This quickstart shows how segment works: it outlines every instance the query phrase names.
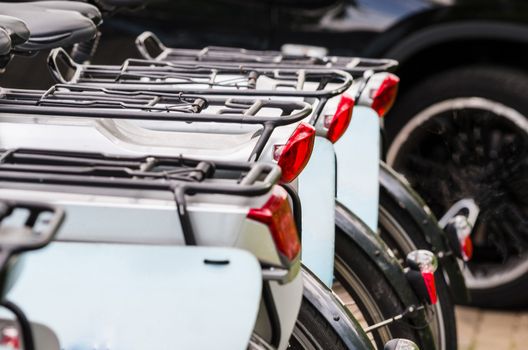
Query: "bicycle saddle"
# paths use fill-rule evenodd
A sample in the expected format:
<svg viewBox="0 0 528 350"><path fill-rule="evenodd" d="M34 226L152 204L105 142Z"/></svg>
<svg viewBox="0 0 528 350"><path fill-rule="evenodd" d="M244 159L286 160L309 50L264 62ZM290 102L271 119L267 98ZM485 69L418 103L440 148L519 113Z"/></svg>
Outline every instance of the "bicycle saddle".
<svg viewBox="0 0 528 350"><path fill-rule="evenodd" d="M87 18L93 21L95 25L99 26L102 22L102 15L98 8L92 5L85 3L77 1L47 1L49 0L42 1L38 0L38 1L25 2L24 4L29 4L46 9L57 10L63 10L74 11L78 12Z"/></svg>
<svg viewBox="0 0 528 350"><path fill-rule="evenodd" d="M52 1L48 2L22 3L3 3L0 7L0 15L16 17L24 22L29 30L30 34L29 39L24 43L15 46L16 50L29 51L41 50L65 46L70 46L76 43L90 40L96 35L97 31L96 25L93 21L77 11L65 10L65 4L56 4L55 8L52 7L54 3L58 3L58 1Z"/></svg>
<svg viewBox="0 0 528 350"><path fill-rule="evenodd" d="M13 17L0 15L0 26L4 31L8 33L13 47L25 43L29 39L30 35L29 30L24 22L19 19Z"/></svg>
<svg viewBox="0 0 528 350"><path fill-rule="evenodd" d="M10 35L4 29L0 29L0 69L1 67L1 62L3 62L4 57L10 55L11 49L12 47Z"/></svg>
<svg viewBox="0 0 528 350"><path fill-rule="evenodd" d="M8 32L1 28L0 29L0 73L2 73L9 62L11 58L12 44L12 42L10 36Z"/></svg>

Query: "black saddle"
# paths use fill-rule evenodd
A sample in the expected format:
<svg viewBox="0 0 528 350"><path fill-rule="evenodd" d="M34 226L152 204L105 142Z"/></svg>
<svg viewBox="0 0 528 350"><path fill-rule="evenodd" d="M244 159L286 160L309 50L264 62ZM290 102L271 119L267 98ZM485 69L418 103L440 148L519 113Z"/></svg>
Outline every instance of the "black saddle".
<svg viewBox="0 0 528 350"><path fill-rule="evenodd" d="M78 12L87 18L93 21L95 25L99 26L102 22L102 15L100 11L95 6L85 3L77 1L55 1L43 0L45 1L37 0L39 1L22 2L22 4L29 4L47 9L63 10L74 11Z"/></svg>
<svg viewBox="0 0 528 350"><path fill-rule="evenodd" d="M12 17L0 15L0 72L3 72L12 57L13 49L15 45L24 43L29 37L29 31L24 22Z"/></svg>
<svg viewBox="0 0 528 350"><path fill-rule="evenodd" d="M73 45L73 44L90 40L96 35L97 31L96 23L100 23L100 12L94 7L87 4L73 2L51 1L40 1L42 2L20 3L2 3L0 6L0 16L11 16L23 21L29 30L29 37L26 42L15 45L17 50L26 51L33 51ZM4 28L9 26L6 24Z"/></svg>
<svg viewBox="0 0 528 350"><path fill-rule="evenodd" d="M30 36L30 32L25 23L21 20L10 16L6 16L0 15L0 26L3 30L9 34L12 46L20 45L24 43L28 40Z"/></svg>
<svg viewBox="0 0 528 350"><path fill-rule="evenodd" d="M2 66L1 62L3 62L5 57L8 59L10 54L12 45L10 35L5 30L1 29L0 28L0 68L2 68L1 65Z"/></svg>

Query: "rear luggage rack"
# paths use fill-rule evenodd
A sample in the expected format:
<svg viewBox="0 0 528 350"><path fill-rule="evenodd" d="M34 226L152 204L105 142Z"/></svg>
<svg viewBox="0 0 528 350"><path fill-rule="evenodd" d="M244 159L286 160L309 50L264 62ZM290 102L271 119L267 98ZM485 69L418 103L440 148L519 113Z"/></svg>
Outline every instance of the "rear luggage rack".
<svg viewBox="0 0 528 350"><path fill-rule="evenodd" d="M185 196L197 194L218 194L250 197L267 194L280 178L281 172L278 166L268 163L216 162L190 159L185 157L147 156L115 156L98 153L28 149L14 149L1 152L0 158L0 180L5 188L7 183L18 183L42 185L55 185L138 190L167 191L173 194L181 224L186 245L195 245L196 241L186 207ZM295 210L296 215L301 215Z"/></svg>
<svg viewBox="0 0 528 350"><path fill-rule="evenodd" d="M114 156L97 153L28 149L13 149L0 152L0 182L3 189L21 184L20 188L28 189L27 184L41 185L78 186L97 188L112 188L140 190L167 191L173 195L182 230L185 245L197 245L196 238L186 205L186 196L198 194L218 194L249 197L263 195L270 192L281 176L280 168L270 163L215 162L191 159L186 157L130 156ZM264 284L269 282L265 278L277 278L280 267L263 265ZM269 314L276 314L276 306L268 296L264 296L264 304ZM295 206L299 198L293 198L293 213L298 226L301 217L300 208ZM281 329L277 320L273 320L273 332ZM289 272L285 272L280 278L287 278ZM8 251L1 250L0 258ZM2 242L0 234L0 247L4 248ZM271 272L268 277L264 276L265 272Z"/></svg>
<svg viewBox="0 0 528 350"><path fill-rule="evenodd" d="M136 45L140 53L144 58L152 60L174 62L211 62L224 66L232 66L237 63L250 65L255 68L314 68L331 68L344 70L356 77L361 77L365 71L381 72L395 70L398 65L397 61L389 59L373 59L354 57L332 56L316 57L304 55L286 55L278 51L270 51L248 50L242 48L222 47L212 46L201 49L179 49L166 47L157 36L150 32L144 32L136 38Z"/></svg>
<svg viewBox="0 0 528 350"><path fill-rule="evenodd" d="M111 89L85 85L75 85L57 84L46 91L13 89L0 89L0 113L35 115L43 115L49 117L65 117L163 121L198 122L208 122L261 125L263 129L254 135L258 139L248 159L258 159L275 127L296 123L309 116L312 111L309 103L298 101L249 97L244 98L219 96L210 96L180 93ZM277 109L276 117L271 115L270 109ZM209 112L208 107L215 108L213 113Z"/></svg>
<svg viewBox="0 0 528 350"><path fill-rule="evenodd" d="M78 64L60 47L52 51L48 58L48 65L52 75L58 83L93 84L123 89L137 88L160 91L175 91L187 93L224 95L229 94L259 96L281 96L311 98L330 98L346 91L352 85L352 77L346 72L333 69L305 69L299 66L294 69L256 68L244 65L234 66L223 66L205 62L175 63L153 60L127 59L121 66L115 65L100 65ZM269 78L266 88L258 87L259 80L264 77ZM329 83L334 85L328 88Z"/></svg>

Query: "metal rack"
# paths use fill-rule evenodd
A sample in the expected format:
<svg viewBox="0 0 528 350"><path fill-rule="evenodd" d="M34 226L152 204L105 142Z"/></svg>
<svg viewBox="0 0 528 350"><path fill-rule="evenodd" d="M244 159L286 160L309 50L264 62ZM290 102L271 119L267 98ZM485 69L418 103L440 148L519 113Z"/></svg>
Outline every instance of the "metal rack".
<svg viewBox="0 0 528 350"><path fill-rule="evenodd" d="M268 51L250 50L239 48L211 46L200 49L186 49L168 48L152 32L144 32L136 38L136 45L140 53L144 58L152 60L174 62L205 62L214 63L221 66L232 66L237 63L250 65L255 68L317 68L328 68L344 70L356 77L361 77L365 71L371 71L378 72L395 70L398 65L397 61L389 59L372 59L356 57L332 56L316 57L304 55L286 55L278 51Z"/></svg>
<svg viewBox="0 0 528 350"><path fill-rule="evenodd" d="M85 85L57 84L46 91L13 89L0 89L0 113L35 115L43 115L49 117L59 117L142 120L193 122L214 122L232 124L243 124L262 125L262 130L255 134L258 139L248 159L258 159L275 127L296 123L309 116L313 109L308 103L289 99L274 99L254 97L211 96L192 94L103 88ZM269 108L277 110L276 115L270 115ZM208 111L208 107L214 107L214 113Z"/></svg>
<svg viewBox="0 0 528 350"><path fill-rule="evenodd" d="M224 95L229 94L259 96L279 96L327 99L345 92L351 85L353 80L349 73L334 69L313 69L298 67L294 69L270 68L256 68L249 65L223 66L205 62L201 63L176 63L153 60L128 59L121 65L101 65L79 64L73 61L63 48L59 48L52 51L48 57L48 66L53 77L59 83L94 84L98 86L125 89L131 88L136 89L140 87L144 89L160 91L175 91L187 93ZM257 88L259 79L267 77L270 87L262 88Z"/></svg>
<svg viewBox="0 0 528 350"><path fill-rule="evenodd" d="M173 195L181 225L185 245L196 245L196 239L186 206L186 196L200 194L219 194L249 197L263 195L270 192L281 176L280 167L269 163L215 162L191 159L186 157L132 156L115 156L98 153L28 149L13 149L0 152L0 182L4 188L12 186L33 184L39 186L45 185L76 186L98 188L167 191ZM288 270L280 267L263 265L264 287L268 286L269 281L277 279L276 271L285 272L279 277L288 276ZM271 295L264 293L264 304L269 314L276 315L276 306ZM293 193L293 212L296 224L299 225L301 216L297 195ZM280 333L280 324L278 318L272 318L272 329L275 340Z"/></svg>
<svg viewBox="0 0 528 350"><path fill-rule="evenodd" d="M216 95L257 96L299 98L313 104L314 100L318 100L310 123L315 124L328 100L333 97L343 93L352 85L353 79L349 73L334 69L314 69L299 67L293 69L273 68L255 68L250 65L219 65L215 63L199 62L186 63L149 60L128 59L121 65L96 65L75 63L64 49L59 48L52 51L48 57L48 66L53 77L60 84L81 84L127 91L136 90L205 95L211 96Z"/></svg>
<svg viewBox="0 0 528 350"><path fill-rule="evenodd" d="M28 149L5 150L0 156L0 182L9 183L29 183L41 185L55 185L162 191L168 191L173 194L182 227L185 243L189 245L196 245L196 240L186 207L185 196L197 194L218 194L242 196L258 196L268 193L281 176L280 167L266 163L216 162L190 159L182 156L172 157L142 156L138 157L105 155L98 153ZM220 179L224 181L205 181Z"/></svg>

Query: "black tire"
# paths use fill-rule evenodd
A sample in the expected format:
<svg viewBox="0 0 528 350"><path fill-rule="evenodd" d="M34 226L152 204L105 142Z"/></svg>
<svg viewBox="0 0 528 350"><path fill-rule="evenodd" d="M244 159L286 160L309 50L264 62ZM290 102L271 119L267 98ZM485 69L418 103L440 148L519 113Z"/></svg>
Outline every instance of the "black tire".
<svg viewBox="0 0 528 350"><path fill-rule="evenodd" d="M394 252L398 258L404 260L406 255L410 252L417 249L424 249L431 250L431 245L426 241L420 228L405 210L398 206L390 196L382 189L380 193L379 228L381 237ZM439 319L437 315L437 321L442 323L442 330L436 329L436 337L442 337L442 345L438 346L438 350L442 349L457 350L457 335L454 305L450 291L444 276L439 269L435 274L435 280L438 299L438 304L441 314Z"/></svg>
<svg viewBox="0 0 528 350"><path fill-rule="evenodd" d="M347 350L346 346L328 322L314 306L304 298L303 299L298 318L291 337L289 349L296 350L308 350L312 349L323 350L329 349L342 350Z"/></svg>
<svg viewBox="0 0 528 350"><path fill-rule="evenodd" d="M528 89L528 74L523 71L509 68L489 66L467 66L443 72L419 83L402 95L385 122L389 145L387 163L406 176L410 183L424 199L437 217L441 217L458 199L473 198L481 210L477 224L473 231L474 257L465 271L467 284L470 291L472 304L487 307L528 307L528 242L528 145L528 100L526 96Z"/></svg>
<svg viewBox="0 0 528 350"><path fill-rule="evenodd" d="M369 326L404 312L404 307L392 286L381 271L353 240L336 226L336 239L335 268L334 272L335 278L352 298L361 312L362 316ZM414 341L421 349L426 349L421 340L419 329L406 321L396 322L372 332L370 336L376 348L382 348L387 341L394 338L403 338Z"/></svg>

